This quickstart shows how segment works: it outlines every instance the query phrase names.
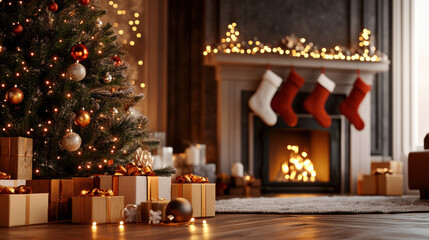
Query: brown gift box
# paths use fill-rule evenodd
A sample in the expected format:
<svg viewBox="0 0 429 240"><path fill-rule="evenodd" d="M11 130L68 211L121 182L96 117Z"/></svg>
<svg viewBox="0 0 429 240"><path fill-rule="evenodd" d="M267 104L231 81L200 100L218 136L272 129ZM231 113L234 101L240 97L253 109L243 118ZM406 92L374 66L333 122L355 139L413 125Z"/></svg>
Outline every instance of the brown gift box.
<svg viewBox="0 0 429 240"><path fill-rule="evenodd" d="M377 195L377 176L375 175L363 175L361 182L360 190L358 190L358 194L361 195ZM359 186L359 183L358 184Z"/></svg>
<svg viewBox="0 0 429 240"><path fill-rule="evenodd" d="M44 193L34 193L32 194L0 194L0 226L5 227L23 226L28 225L48 223L48 194Z"/></svg>
<svg viewBox="0 0 429 240"><path fill-rule="evenodd" d="M149 216L150 210L156 211L159 210L162 212L163 219L164 217L164 211L166 207L169 202L168 200L153 200L155 201L151 201L143 202L141 204L141 218L142 222L149 222Z"/></svg>
<svg viewBox="0 0 429 240"><path fill-rule="evenodd" d="M364 175L362 180L360 193L358 190L358 194L363 195L380 195L395 196L399 196L403 194L403 175L399 174L387 174L385 175Z"/></svg>
<svg viewBox="0 0 429 240"><path fill-rule="evenodd" d="M378 168L386 168L392 170L392 173L395 174L403 174L403 170L402 163L401 161L390 161L388 162L371 162L371 173L373 173Z"/></svg>
<svg viewBox="0 0 429 240"><path fill-rule="evenodd" d="M96 222L97 224L108 223L119 223L121 220L121 212L124 208L124 196L107 196L103 197L93 196L76 196L72 198L72 223L89 224Z"/></svg>
<svg viewBox="0 0 429 240"><path fill-rule="evenodd" d="M82 190L89 190L94 189L94 178L92 177L74 177L73 179L72 177L73 185L73 196L78 196L80 195Z"/></svg>
<svg viewBox="0 0 429 240"><path fill-rule="evenodd" d="M183 183L185 184L178 183L174 183L170 186L172 187L171 192L171 199L176 199L174 198L182 197L186 199L191 202L193 210L193 217L208 217L215 216L215 202L216 198L215 185L217 184L211 183L206 183L202 184L198 183Z"/></svg>
<svg viewBox="0 0 429 240"><path fill-rule="evenodd" d="M72 179L44 179L40 180L27 180L27 186L31 187L34 193L49 193L49 221L71 219L71 199L73 196L73 183Z"/></svg>
<svg viewBox="0 0 429 240"><path fill-rule="evenodd" d="M10 174L13 179L19 179L32 180L33 144L33 139L29 138L19 137L0 137L0 171Z"/></svg>

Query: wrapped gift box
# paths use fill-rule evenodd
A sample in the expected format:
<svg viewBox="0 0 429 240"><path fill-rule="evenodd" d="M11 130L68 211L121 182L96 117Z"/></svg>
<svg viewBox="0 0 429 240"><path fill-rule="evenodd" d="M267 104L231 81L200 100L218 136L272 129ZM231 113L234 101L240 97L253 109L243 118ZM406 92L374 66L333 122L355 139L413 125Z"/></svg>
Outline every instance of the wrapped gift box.
<svg viewBox="0 0 429 240"><path fill-rule="evenodd" d="M403 174L403 169L402 162L400 161L390 161L388 162L371 162L371 173L375 172L377 168L386 168L392 170L392 173L395 174Z"/></svg>
<svg viewBox="0 0 429 240"><path fill-rule="evenodd" d="M383 175L364 175L362 179L358 184L358 195L380 195L395 196L399 196L403 194L403 175L399 174L387 174Z"/></svg>
<svg viewBox="0 0 429 240"><path fill-rule="evenodd" d="M119 223L121 220L121 212L124 208L124 196L102 196L104 197L96 196L76 196L72 198L72 223L89 224L96 222L97 224L108 223Z"/></svg>
<svg viewBox="0 0 429 240"><path fill-rule="evenodd" d="M171 186L171 199L182 197L186 199L191 202L193 210L193 217L208 217L215 216L216 184L204 183L173 183Z"/></svg>
<svg viewBox="0 0 429 240"><path fill-rule="evenodd" d="M152 201L142 202L140 206L141 206L141 218L142 222L149 222L149 216L150 210L156 211L160 210L162 212L163 220L165 217L165 209L169 201L165 200L156 200Z"/></svg>
<svg viewBox="0 0 429 240"><path fill-rule="evenodd" d="M118 176L106 175L104 176L96 176L96 182L95 187L103 189L112 189L116 197L117 196L125 196L125 204L139 204L146 201L154 199L164 199L169 201L171 198L171 177L145 176Z"/></svg>
<svg viewBox="0 0 429 240"><path fill-rule="evenodd" d="M399 196L403 195L403 175L401 174L388 174L386 175L377 175L378 188L377 188L379 196L380 195L395 196Z"/></svg>
<svg viewBox="0 0 429 240"><path fill-rule="evenodd" d="M27 181L27 186L31 187L34 193L49 193L49 221L60 220L67 220L71 219L71 199L73 196L73 179L43 179L41 180L31 180Z"/></svg>
<svg viewBox="0 0 429 240"><path fill-rule="evenodd" d="M361 190L358 190L358 194L363 195L376 195L377 193L377 176L373 175L363 175L362 177L361 184L360 188ZM357 188L359 189L359 187ZM359 186L359 183L358 184Z"/></svg>
<svg viewBox="0 0 429 240"><path fill-rule="evenodd" d="M93 189L94 187L94 178L92 177L74 177L76 178L72 178L73 184L73 196L78 196L80 195L82 190L86 190Z"/></svg>
<svg viewBox="0 0 429 240"><path fill-rule="evenodd" d="M48 223L48 193L33 193L31 194L0 194L0 226L5 227L23 226L28 225Z"/></svg>
<svg viewBox="0 0 429 240"><path fill-rule="evenodd" d="M33 139L29 138L19 137L0 137L0 171L10 174L13 179L21 179L30 180L32 179L33 147Z"/></svg>
<svg viewBox="0 0 429 240"><path fill-rule="evenodd" d="M6 179L4 180L0 180L0 186L13 187L17 187L22 185L26 185L26 180L18 179L19 180L11 179Z"/></svg>

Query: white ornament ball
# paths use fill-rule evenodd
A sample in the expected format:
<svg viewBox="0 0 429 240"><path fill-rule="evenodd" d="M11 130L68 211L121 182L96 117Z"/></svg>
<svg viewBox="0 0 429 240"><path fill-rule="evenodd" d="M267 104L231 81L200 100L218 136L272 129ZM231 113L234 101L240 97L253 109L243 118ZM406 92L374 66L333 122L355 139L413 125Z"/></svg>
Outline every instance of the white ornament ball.
<svg viewBox="0 0 429 240"><path fill-rule="evenodd" d="M61 144L64 149L70 152L73 152L79 149L81 145L82 141L80 136L76 133L72 132L69 132L65 134L62 139Z"/></svg>
<svg viewBox="0 0 429 240"><path fill-rule="evenodd" d="M111 74L110 73L106 73L103 79L103 82L107 84L111 82L113 78Z"/></svg>
<svg viewBox="0 0 429 240"><path fill-rule="evenodd" d="M97 27L101 27L103 23L100 19L97 19L96 21L96 25Z"/></svg>
<svg viewBox="0 0 429 240"><path fill-rule="evenodd" d="M69 66L67 70L67 75L70 80L75 81L80 81L84 79L86 75L86 70L84 66L82 64L78 63L74 63Z"/></svg>

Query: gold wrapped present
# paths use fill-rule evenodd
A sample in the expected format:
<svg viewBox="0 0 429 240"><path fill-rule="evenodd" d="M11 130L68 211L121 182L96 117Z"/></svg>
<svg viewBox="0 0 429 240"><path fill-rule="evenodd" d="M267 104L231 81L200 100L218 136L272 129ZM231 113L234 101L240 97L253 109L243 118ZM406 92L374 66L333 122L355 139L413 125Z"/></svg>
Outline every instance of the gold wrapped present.
<svg viewBox="0 0 429 240"><path fill-rule="evenodd" d="M176 182L172 184L171 195L171 199L182 197L186 199L191 202L193 210L193 217L208 217L215 216L216 185L208 183L208 179L206 178L190 174L179 177L177 177Z"/></svg>
<svg viewBox="0 0 429 240"><path fill-rule="evenodd" d="M106 189L112 189L115 196L125 196L125 205L132 204L137 204L154 199L165 199L169 201L171 196L171 177L145 176L122 176L103 175L101 176L95 176L95 187Z"/></svg>
<svg viewBox="0 0 429 240"><path fill-rule="evenodd" d="M19 179L30 180L32 179L33 147L33 139L29 138L19 137L0 137L0 171L10 174L12 179Z"/></svg>
<svg viewBox="0 0 429 240"><path fill-rule="evenodd" d="M27 185L31 187L34 193L49 193L49 221L62 220L67 220L71 219L71 199L73 196L73 179L42 179L40 180L28 180Z"/></svg>
<svg viewBox="0 0 429 240"><path fill-rule="evenodd" d="M121 212L124 207L124 196L112 196L113 192L110 190L93 189L95 190L83 190L81 196L76 196L72 198L72 223L88 224L92 224L94 221L98 224L107 223L119 223L121 220Z"/></svg>
<svg viewBox="0 0 429 240"><path fill-rule="evenodd" d="M13 187L0 186L0 227L9 227L48 223L48 193L31 193L31 188L25 186Z"/></svg>

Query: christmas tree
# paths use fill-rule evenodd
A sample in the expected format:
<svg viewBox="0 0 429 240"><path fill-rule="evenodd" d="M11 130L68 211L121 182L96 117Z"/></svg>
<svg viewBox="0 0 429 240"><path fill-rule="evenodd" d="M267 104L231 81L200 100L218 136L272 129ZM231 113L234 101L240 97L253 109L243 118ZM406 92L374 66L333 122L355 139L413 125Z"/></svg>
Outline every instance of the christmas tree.
<svg viewBox="0 0 429 240"><path fill-rule="evenodd" d="M35 177L55 177L86 176L96 173L112 172L119 165L123 165L132 160L131 154L141 146L154 146L159 142L150 138L150 134L147 129L149 119L131 108L144 96L133 94L133 86L126 76L127 65L122 59L125 53L117 43L110 24L103 24L99 18L105 14L97 1L83 0L31 0L27 1L7 0L0 1L0 95L5 97L0 109L0 137L14 137L18 136L33 138L34 144L34 157L33 168Z"/></svg>

